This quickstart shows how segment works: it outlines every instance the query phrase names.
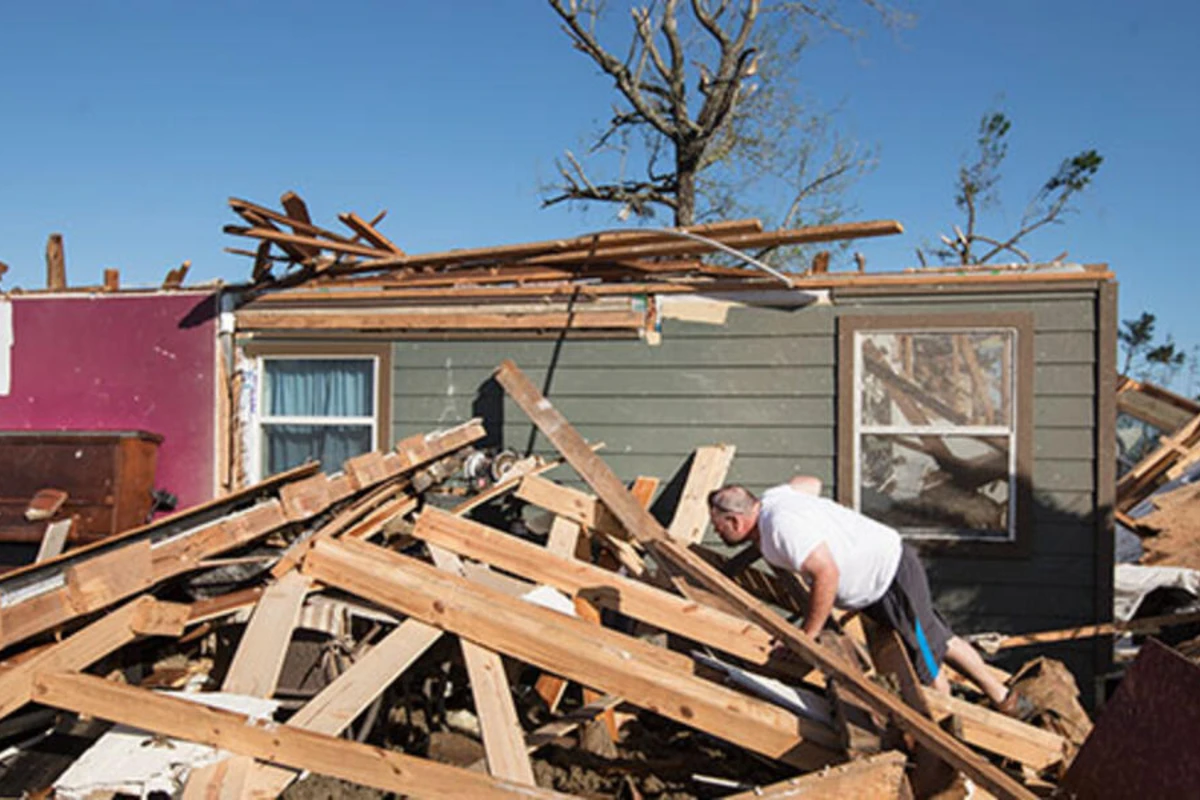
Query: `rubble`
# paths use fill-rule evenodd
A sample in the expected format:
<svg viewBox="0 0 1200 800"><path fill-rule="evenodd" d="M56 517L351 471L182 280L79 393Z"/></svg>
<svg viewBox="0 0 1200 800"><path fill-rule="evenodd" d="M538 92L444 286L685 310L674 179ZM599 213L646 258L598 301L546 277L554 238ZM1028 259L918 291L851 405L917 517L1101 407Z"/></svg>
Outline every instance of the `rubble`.
<svg viewBox="0 0 1200 800"><path fill-rule="evenodd" d="M722 481L731 453L696 458L673 524L663 525L645 511L651 492L630 492L512 363L504 363L496 377L591 487L595 497L537 476L552 465L531 462L473 498L448 491L445 483L486 432L478 421L400 442L392 452L360 455L331 475L310 464L218 501L0 576L0 637L6 658L0 677L0 715L11 716L32 702L146 731L156 741L185 741L233 754L224 760L182 758L194 768L176 778L183 796L275 796L306 771L408 796L558 796L559 792L712 796L719 786L759 786L765 796L785 796L798 787L875 796L931 795L921 772L900 768L927 758L999 797L1033 797L1033 788L1061 775L1069 759L1066 737L1010 719L973 703L924 691L908 702L888 688L906 684L876 646L865 663L805 638L753 593L760 586L782 594L796 589L755 578L736 583L713 566L721 557L666 535L673 528L692 534L705 487ZM466 516L487 502L523 504L536 497L557 520L545 534L512 534ZM209 699L216 693L279 703L274 720L257 722L238 710L207 708L172 697L159 688L170 685ZM106 776L114 787L137 785L132 773ZM220 570L234 571L225 585L202 579ZM873 755L850 743L876 742ZM848 725L875 734L854 739Z"/></svg>

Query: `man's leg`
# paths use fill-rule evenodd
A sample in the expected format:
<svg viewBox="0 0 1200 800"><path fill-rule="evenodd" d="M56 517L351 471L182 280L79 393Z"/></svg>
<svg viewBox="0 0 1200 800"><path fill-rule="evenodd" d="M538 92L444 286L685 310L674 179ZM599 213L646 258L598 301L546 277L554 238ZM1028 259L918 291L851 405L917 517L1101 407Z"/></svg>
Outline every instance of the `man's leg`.
<svg viewBox="0 0 1200 800"><path fill-rule="evenodd" d="M980 655L969 643L957 636L951 636L947 643L945 659L948 663L975 683L996 706L1002 705L1009 693L1008 687L993 675ZM945 682L945 691L949 693L949 683L942 670L938 676L940 680Z"/></svg>

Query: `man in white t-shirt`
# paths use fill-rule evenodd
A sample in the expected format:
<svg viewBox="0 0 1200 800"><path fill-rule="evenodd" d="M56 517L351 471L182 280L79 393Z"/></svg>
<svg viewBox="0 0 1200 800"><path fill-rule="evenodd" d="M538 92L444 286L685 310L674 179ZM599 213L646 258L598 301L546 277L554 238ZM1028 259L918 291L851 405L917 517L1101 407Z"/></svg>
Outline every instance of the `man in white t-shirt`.
<svg viewBox="0 0 1200 800"><path fill-rule="evenodd" d="M800 574L810 587L810 601L802 625L803 632L813 638L825 627L833 608L858 609L874 620L895 629L907 646L921 682L949 693L949 682L939 665L945 660L976 683L998 709L1013 716L1029 716L1033 711L1027 699L1012 692L989 671L975 648L954 634L932 606L927 577L915 553L894 529L819 495L821 484L815 477L797 476L788 483L768 490L759 499L743 486L729 485L710 493L708 500L712 525L727 545L755 542L768 564Z"/></svg>

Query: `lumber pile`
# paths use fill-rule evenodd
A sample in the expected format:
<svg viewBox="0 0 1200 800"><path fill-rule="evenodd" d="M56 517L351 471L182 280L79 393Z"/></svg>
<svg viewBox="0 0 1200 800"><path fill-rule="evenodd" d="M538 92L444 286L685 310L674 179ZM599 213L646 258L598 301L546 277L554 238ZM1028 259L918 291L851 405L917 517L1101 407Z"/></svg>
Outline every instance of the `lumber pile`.
<svg viewBox="0 0 1200 800"><path fill-rule="evenodd" d="M1160 432L1155 446L1149 446L1143 441L1135 452L1145 452L1144 456L1125 471L1117 484L1116 520L1142 539L1142 564L1200 569L1200 498L1193 480L1200 467L1200 405L1154 385L1123 378L1118 387L1118 409L1125 419L1135 420L1149 430Z"/></svg>
<svg viewBox="0 0 1200 800"><path fill-rule="evenodd" d="M456 484L456 468L486 434L479 421L401 441L391 452L359 455L331 473L311 464L166 520L0 576L0 727L24 739L96 719L137 730L138 763L168 746L175 792L185 797L274 797L305 772L414 797L714 795L763 796L926 797L966 780L998 797L1027 798L1055 782L1068 765L1066 739L964 700L922 692L897 641L854 625L818 645L774 612L779 598L803 608L802 588L743 569L743 559L728 560L698 544L705 492L723 481L733 449L703 447L693 459L679 506L664 524L647 511L658 481L646 477L627 487L511 361L503 363L495 377L591 490L555 483L540 474L554 465L528 460L476 496ZM58 781L97 791L131 791L130 761L86 753ZM14 752L18 762L37 748L28 744ZM42 708L62 712L47 724ZM102 736L94 748L120 746Z"/></svg>
<svg viewBox="0 0 1200 800"><path fill-rule="evenodd" d="M376 228L387 212L381 212L368 220L351 211L337 215L344 231L313 225L305 202L292 191L281 196L282 211L232 197L228 203L242 224L226 225L226 234L255 240L254 250L230 246L226 251L253 258L252 285L261 288L291 287L290 300L323 296L335 287L341 296L366 297L371 291L386 290L389 298L404 298L408 290L426 298L448 288L469 289L488 296L521 296L524 287L533 286L542 294L551 288L563 296L597 291L596 282L625 283L619 291L671 291L693 291L697 283L711 289L762 288L763 284L791 285L787 276L750 265L743 257L737 267L706 263L702 258L715 254L754 253L773 248L895 234L903 231L899 222L888 220L764 231L761 222L753 219L726 221L677 229L609 231L572 238L414 254L407 253Z"/></svg>

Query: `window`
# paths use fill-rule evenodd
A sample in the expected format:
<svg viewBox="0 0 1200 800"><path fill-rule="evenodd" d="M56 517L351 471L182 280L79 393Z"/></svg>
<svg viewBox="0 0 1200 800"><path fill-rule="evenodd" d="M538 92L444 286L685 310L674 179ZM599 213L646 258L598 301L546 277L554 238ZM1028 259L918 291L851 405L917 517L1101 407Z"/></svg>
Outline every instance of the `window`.
<svg viewBox="0 0 1200 800"><path fill-rule="evenodd" d="M382 413L387 403L387 359L385 353L342 352L294 353L279 347L284 352L262 352L257 354L257 395L255 425L254 465L260 478L290 469L311 459L319 460L327 473L339 470L346 459L381 447L381 437L386 435L386 415Z"/></svg>
<svg viewBox="0 0 1200 800"><path fill-rule="evenodd" d="M1020 366L1031 362L1031 326L975 317L958 323L948 319L938 324L927 318L844 320L842 358L849 356L851 385L842 387L844 408L848 404L849 448L840 455L849 462L850 499L854 507L911 538L955 541L1016 542L1020 507L1028 485L1028 403L1021 400L1031 394Z"/></svg>

